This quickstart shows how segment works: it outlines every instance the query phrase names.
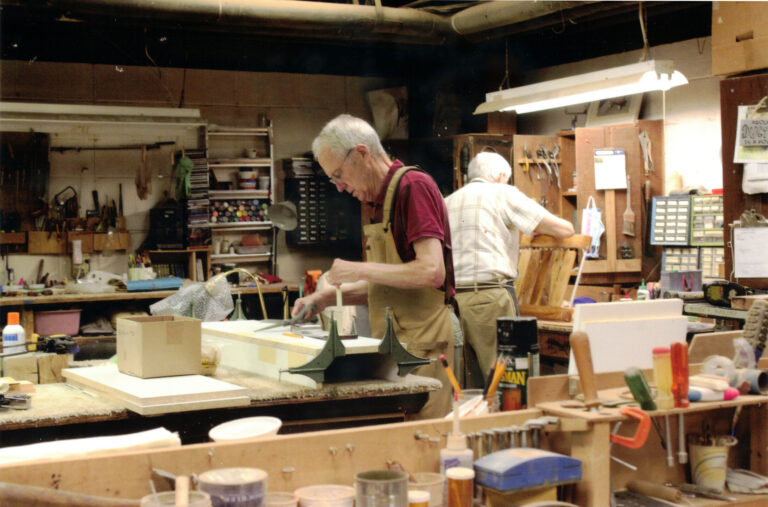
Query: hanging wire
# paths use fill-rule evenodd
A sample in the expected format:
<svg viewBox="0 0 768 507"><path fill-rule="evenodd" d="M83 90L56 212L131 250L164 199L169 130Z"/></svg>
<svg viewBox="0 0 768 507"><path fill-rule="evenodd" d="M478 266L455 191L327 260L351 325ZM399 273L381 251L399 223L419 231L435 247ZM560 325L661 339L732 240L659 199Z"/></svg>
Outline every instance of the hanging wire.
<svg viewBox="0 0 768 507"><path fill-rule="evenodd" d="M509 38L505 38L505 74L503 79L499 86L499 90L504 89L505 85L510 88L511 84L509 74Z"/></svg>
<svg viewBox="0 0 768 507"><path fill-rule="evenodd" d="M647 36L646 27L646 23L645 14L643 10L643 4L641 0L638 4L638 9L639 19L643 41L643 53L640 62L647 61L649 56L649 44Z"/></svg>

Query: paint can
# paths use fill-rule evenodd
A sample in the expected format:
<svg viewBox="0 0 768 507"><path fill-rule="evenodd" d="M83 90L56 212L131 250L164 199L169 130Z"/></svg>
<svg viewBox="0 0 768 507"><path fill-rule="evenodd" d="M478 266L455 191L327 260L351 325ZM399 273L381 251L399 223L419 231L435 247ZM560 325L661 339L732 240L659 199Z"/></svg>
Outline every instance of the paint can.
<svg viewBox="0 0 768 507"><path fill-rule="evenodd" d="M242 468L227 468L211 470L198 475L198 489L210 495L213 507L261 507L267 487L267 472L261 469L240 467Z"/></svg>

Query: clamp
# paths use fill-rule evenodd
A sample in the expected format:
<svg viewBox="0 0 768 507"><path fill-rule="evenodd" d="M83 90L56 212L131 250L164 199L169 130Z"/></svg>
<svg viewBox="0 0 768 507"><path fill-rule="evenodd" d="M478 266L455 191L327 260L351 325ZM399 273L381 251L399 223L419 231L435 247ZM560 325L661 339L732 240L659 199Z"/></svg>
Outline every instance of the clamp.
<svg viewBox="0 0 768 507"><path fill-rule="evenodd" d="M650 416L644 411L637 407L622 407L619 412L623 415L636 419L640 422L634 435L630 437L619 435L615 433L610 433L610 442L618 444L631 449L638 449L644 445L648 436L650 428Z"/></svg>

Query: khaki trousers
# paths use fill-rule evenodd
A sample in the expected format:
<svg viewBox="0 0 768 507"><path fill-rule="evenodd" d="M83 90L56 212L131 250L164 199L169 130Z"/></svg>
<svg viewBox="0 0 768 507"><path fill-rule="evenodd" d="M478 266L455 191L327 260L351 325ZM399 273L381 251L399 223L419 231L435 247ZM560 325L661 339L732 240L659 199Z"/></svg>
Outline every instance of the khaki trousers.
<svg viewBox="0 0 768 507"><path fill-rule="evenodd" d="M466 388L483 388L487 375L497 356L497 318L515 316L516 314L513 299L505 287L498 288L458 291L455 297L459 307L461 327L464 335L466 384Z"/></svg>

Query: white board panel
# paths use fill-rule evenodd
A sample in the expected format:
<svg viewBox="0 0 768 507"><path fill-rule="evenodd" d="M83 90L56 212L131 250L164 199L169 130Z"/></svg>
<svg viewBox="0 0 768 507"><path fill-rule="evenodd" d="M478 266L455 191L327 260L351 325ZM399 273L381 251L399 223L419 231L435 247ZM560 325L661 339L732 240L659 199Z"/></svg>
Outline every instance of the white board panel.
<svg viewBox="0 0 768 507"><path fill-rule="evenodd" d="M192 375L146 379L135 377L119 372L116 365L109 365L61 370L65 378L86 388L91 388L109 395L123 402L130 410L147 415L152 414L234 406L245 406L251 402L246 388L201 375Z"/></svg>
<svg viewBox="0 0 768 507"><path fill-rule="evenodd" d="M682 299L657 299L653 300L586 304L582 304L574 306L573 321L575 331L582 330L579 326L585 322L604 321L620 321L630 319L634 320L648 318L674 317L682 315L683 303Z"/></svg>

